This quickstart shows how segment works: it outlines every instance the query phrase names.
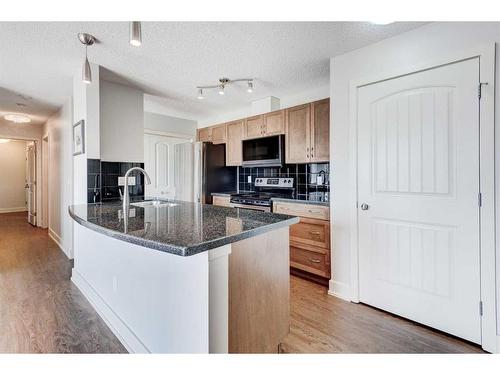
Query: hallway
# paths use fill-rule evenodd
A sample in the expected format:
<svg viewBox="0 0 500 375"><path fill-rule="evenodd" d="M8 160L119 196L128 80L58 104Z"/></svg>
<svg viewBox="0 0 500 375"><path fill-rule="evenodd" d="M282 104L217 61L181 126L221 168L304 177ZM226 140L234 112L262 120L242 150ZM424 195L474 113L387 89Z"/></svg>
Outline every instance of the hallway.
<svg viewBox="0 0 500 375"><path fill-rule="evenodd" d="M0 214L0 353L124 353L125 349L70 280L71 263L59 248L49 237L46 230L34 227L27 223L26 213Z"/></svg>

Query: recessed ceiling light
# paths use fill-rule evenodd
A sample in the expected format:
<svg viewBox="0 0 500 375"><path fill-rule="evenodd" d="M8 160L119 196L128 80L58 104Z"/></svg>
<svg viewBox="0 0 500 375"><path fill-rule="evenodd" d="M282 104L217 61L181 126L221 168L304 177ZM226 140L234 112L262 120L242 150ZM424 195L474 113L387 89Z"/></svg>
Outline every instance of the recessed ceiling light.
<svg viewBox="0 0 500 375"><path fill-rule="evenodd" d="M380 20L376 21L371 21L369 22L375 25L386 25L396 22L394 21L383 20Z"/></svg>
<svg viewBox="0 0 500 375"><path fill-rule="evenodd" d="M31 121L31 119L27 116L19 114L8 114L4 116L4 118L5 120L10 121L16 123L30 123Z"/></svg>
<svg viewBox="0 0 500 375"><path fill-rule="evenodd" d="M10 139L0 139L0 144L5 143L11 142L10 141Z"/></svg>

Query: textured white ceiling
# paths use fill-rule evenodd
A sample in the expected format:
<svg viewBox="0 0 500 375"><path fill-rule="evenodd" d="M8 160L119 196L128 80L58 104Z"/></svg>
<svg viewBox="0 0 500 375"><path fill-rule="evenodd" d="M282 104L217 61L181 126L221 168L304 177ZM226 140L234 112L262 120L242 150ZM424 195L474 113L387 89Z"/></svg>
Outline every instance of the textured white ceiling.
<svg viewBox="0 0 500 375"><path fill-rule="evenodd" d="M128 22L0 22L1 47L0 55L0 86L12 94L20 93L31 96L39 105L33 113L42 116L54 111L72 92L72 76L81 69L85 49L76 38L77 32L88 32L96 37L100 43L89 48L89 60L105 68L101 75L108 80L125 80L141 88L147 93L163 97L162 103L180 113L190 114L191 118L200 119L247 105L253 100L270 95L284 97L329 83L329 58L418 27L424 23L408 22L395 23L383 26L362 22L255 22L233 23L207 22L142 22L143 44L139 49L128 44ZM203 102L196 98L196 86L214 84L222 76L232 78L255 77L255 90L253 94L246 93L244 83L237 87L227 87L225 96L207 92Z"/></svg>

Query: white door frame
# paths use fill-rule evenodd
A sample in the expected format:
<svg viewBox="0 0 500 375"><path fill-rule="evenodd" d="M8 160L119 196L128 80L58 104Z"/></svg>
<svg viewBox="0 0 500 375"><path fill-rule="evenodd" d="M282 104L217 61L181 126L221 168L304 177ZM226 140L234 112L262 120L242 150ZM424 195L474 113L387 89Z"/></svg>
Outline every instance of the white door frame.
<svg viewBox="0 0 500 375"><path fill-rule="evenodd" d="M32 137L28 137L20 135L13 135L6 133L0 133L0 138L24 141L31 142L35 142L36 158L36 182L37 180L36 188L37 202L36 207L37 213L36 224L37 228L42 226L41 220L38 216L39 212L42 212L42 202L41 197L42 195L41 184L37 182L41 180L42 171L41 148L41 138Z"/></svg>
<svg viewBox="0 0 500 375"><path fill-rule="evenodd" d="M364 86L414 73L473 58L479 57L480 69L480 82L489 84L483 87L480 105L480 186L482 198L482 205L480 209L480 247L481 299L483 303L483 313L481 326L482 346L487 352L500 352L500 339L497 339L496 315L495 234L495 120L494 112L495 92L495 43L479 46L474 49L442 57L430 62L386 72L377 76L350 81L349 101L350 167L351 174L349 183L351 195L349 200L351 204L350 217L350 224L351 302L359 302L359 266L358 227L358 191L357 170L358 165L357 128L358 89Z"/></svg>

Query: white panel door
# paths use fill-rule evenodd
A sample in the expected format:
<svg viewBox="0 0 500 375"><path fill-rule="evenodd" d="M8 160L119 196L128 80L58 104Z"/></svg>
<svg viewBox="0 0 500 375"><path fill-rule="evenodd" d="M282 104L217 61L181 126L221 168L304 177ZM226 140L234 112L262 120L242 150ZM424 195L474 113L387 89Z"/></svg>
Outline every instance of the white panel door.
<svg viewBox="0 0 500 375"><path fill-rule="evenodd" d="M25 187L26 191L26 196L28 215L28 219L27 217L29 223L36 226L36 182L36 147L34 142L32 142L27 145L26 154L26 183Z"/></svg>
<svg viewBox="0 0 500 375"><path fill-rule="evenodd" d="M479 188L479 101L477 95L479 79L479 59L472 59L358 88L358 188L359 246L359 293L360 301L477 343L481 342L479 305L480 297L479 214L478 198Z"/></svg>
<svg viewBox="0 0 500 375"><path fill-rule="evenodd" d="M184 143L189 141L185 139L147 134L144 135L145 169L151 179L151 185L145 184L145 195L148 197L154 197L174 199L175 195L174 172L175 168L174 163L174 145L178 143Z"/></svg>

